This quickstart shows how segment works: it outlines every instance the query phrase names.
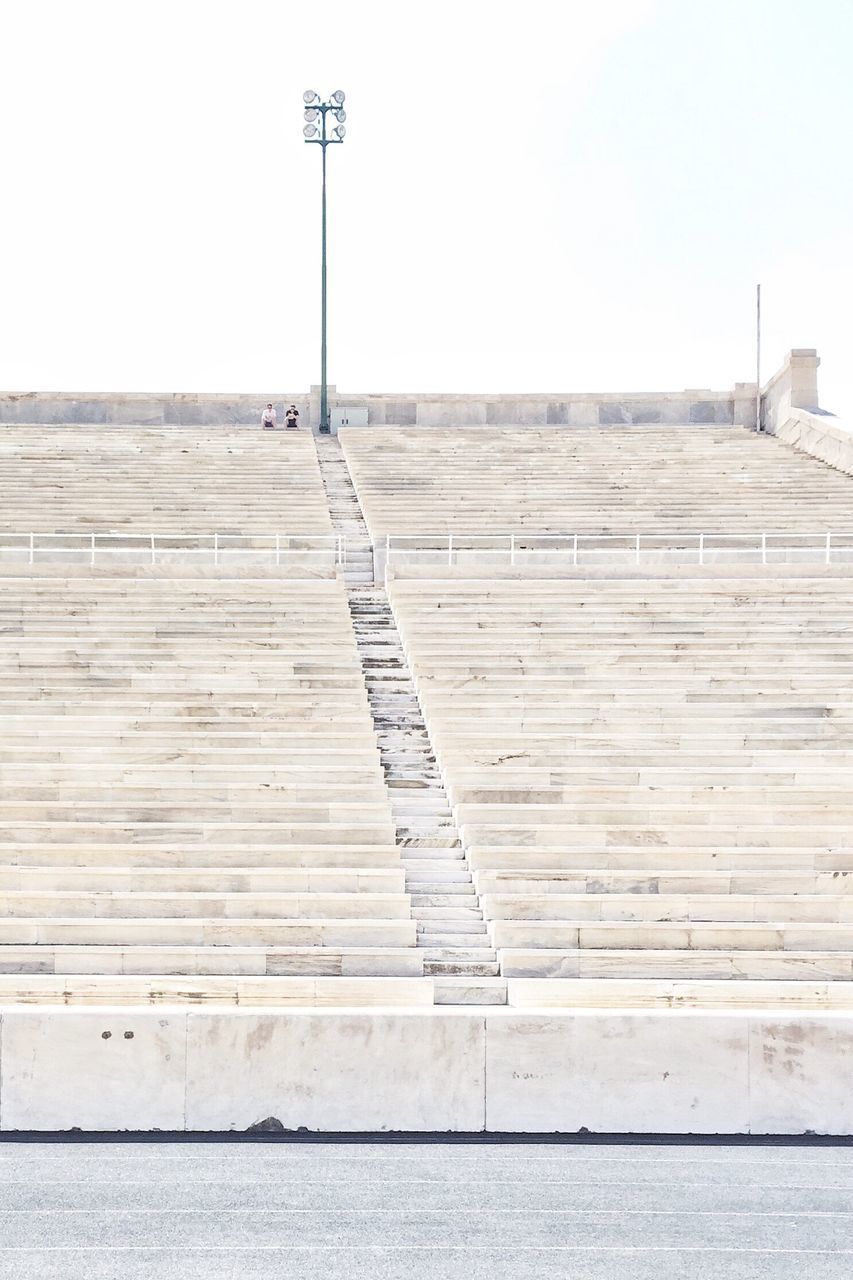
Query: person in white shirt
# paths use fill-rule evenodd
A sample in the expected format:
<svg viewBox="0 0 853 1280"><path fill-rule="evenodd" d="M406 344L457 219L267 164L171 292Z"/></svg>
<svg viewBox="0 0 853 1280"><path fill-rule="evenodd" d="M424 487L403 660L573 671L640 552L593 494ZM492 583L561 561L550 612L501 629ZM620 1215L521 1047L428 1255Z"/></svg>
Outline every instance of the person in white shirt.
<svg viewBox="0 0 853 1280"><path fill-rule="evenodd" d="M261 424L264 429L268 429L275 430L277 421L276 412L272 403L268 403L261 415Z"/></svg>

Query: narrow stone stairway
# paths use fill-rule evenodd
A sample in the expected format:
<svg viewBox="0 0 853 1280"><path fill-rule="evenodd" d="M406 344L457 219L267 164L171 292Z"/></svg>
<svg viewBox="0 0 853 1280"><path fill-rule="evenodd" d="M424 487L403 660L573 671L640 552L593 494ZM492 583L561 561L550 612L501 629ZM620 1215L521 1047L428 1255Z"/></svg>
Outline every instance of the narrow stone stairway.
<svg viewBox="0 0 853 1280"><path fill-rule="evenodd" d="M435 999L442 1003L505 1003L506 989L490 939L434 754L386 590L372 583L372 546L342 451L335 437L316 437L317 452L335 531L346 535L348 552L344 573L350 609L389 796L414 916L418 922L418 945L424 949L424 971L435 978Z"/></svg>
<svg viewBox="0 0 853 1280"><path fill-rule="evenodd" d="M344 567L344 579L348 590L373 584L373 553L367 529L344 456L336 437L328 435L315 435L314 439L322 478L334 531L346 537L346 557Z"/></svg>

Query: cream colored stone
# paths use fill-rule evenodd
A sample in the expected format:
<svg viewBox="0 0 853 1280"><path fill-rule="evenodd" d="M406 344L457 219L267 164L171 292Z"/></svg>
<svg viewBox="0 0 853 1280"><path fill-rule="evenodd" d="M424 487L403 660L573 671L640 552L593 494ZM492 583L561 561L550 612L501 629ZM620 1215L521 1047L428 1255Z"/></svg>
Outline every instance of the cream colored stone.
<svg viewBox="0 0 853 1280"><path fill-rule="evenodd" d="M810 1016L806 1015L752 1018L750 1022L750 1125L753 1133L780 1133L801 1132L849 1134L853 1128L853 1026L848 1015L839 1012Z"/></svg>
<svg viewBox="0 0 853 1280"><path fill-rule="evenodd" d="M188 1022L187 1127L191 1129L239 1130L272 1116L287 1129L358 1131L430 1130L474 1131L483 1128L485 1026L482 1015L450 1012L441 1017L431 1012L405 1014L296 1012L285 1014L238 1012L224 1016L206 1012L190 1013Z"/></svg>
<svg viewBox="0 0 853 1280"><path fill-rule="evenodd" d="M576 1012L561 1019L507 1012L503 1017L491 1013L486 1022L487 1128L520 1132L566 1132L727 1133L748 1131L750 1124L748 1049L750 1023L741 1016L670 1011L635 1014Z"/></svg>
<svg viewBox="0 0 853 1280"><path fill-rule="evenodd" d="M6 1007L0 1010L0 1120L3 1130L174 1130L184 1128L184 1096L186 1072L186 1014L165 1009L153 1016L138 1011L108 1007L94 1011L62 1008L24 1009Z"/></svg>

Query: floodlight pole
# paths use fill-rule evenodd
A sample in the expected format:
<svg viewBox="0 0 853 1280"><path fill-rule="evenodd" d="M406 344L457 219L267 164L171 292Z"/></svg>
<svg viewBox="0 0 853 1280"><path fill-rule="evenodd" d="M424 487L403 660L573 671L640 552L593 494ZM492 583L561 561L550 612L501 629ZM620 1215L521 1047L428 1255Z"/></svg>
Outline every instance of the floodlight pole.
<svg viewBox="0 0 853 1280"><path fill-rule="evenodd" d="M321 295L321 392L319 429L321 433L330 433L328 404L327 363L327 196L326 173L326 116L325 111L322 116L322 200Z"/></svg>
<svg viewBox="0 0 853 1280"><path fill-rule="evenodd" d="M345 96L342 91L336 91L328 101L319 102L319 95L307 90L302 99L306 105L304 118L308 122L303 130L306 142L320 144L322 151L321 239L321 392L319 432L325 434L330 434L330 420L328 400L327 363L327 181L326 146L343 142L345 131L342 122L346 117L342 106ZM327 115L330 110L341 123L333 130L333 136L328 136ZM314 122L319 113L319 138L312 136L318 129Z"/></svg>

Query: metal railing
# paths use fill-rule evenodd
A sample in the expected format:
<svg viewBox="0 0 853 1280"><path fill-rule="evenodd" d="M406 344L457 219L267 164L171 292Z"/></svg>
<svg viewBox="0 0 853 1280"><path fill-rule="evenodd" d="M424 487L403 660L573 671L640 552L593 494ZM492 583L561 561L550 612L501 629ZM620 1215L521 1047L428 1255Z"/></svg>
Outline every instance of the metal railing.
<svg viewBox="0 0 853 1280"><path fill-rule="evenodd" d="M316 563L345 566L347 561L346 536L341 534L241 534L213 532L209 534L55 533L0 533L0 562L26 563L30 565L61 560L93 566L119 558L141 564L176 563L194 560L219 566L230 562L259 563L279 566L297 557L316 559Z"/></svg>
<svg viewBox="0 0 853 1280"><path fill-rule="evenodd" d="M827 530L816 532L767 531L753 532L673 532L609 534L588 533L540 534L519 531L476 534L462 533L422 534L413 535L387 534L385 540L385 559L387 564L426 557L452 566L475 556L481 563L492 557L511 565L531 563L535 558L564 557L573 568L598 561L639 564L670 560L681 563L706 565L742 560L757 563L853 563L853 533Z"/></svg>

